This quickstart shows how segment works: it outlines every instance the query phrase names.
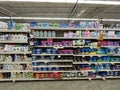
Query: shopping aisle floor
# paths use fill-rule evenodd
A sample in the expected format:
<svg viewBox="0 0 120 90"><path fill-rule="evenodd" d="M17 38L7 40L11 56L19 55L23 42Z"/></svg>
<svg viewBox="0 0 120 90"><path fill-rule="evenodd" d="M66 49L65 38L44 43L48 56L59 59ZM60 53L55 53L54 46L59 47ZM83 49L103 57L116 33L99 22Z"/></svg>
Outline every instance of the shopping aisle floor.
<svg viewBox="0 0 120 90"><path fill-rule="evenodd" d="M100 80L86 81L88 80L82 81L43 81L37 82L39 81L35 82L18 82L14 83L8 82L0 82L0 90L120 90L120 81L119 79L117 80L108 80L104 81Z"/></svg>

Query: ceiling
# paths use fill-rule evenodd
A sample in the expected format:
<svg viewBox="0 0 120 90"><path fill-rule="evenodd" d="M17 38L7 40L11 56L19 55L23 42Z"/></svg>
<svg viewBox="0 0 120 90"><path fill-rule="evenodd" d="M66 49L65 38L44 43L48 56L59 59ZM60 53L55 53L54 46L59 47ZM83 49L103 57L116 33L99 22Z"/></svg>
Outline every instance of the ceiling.
<svg viewBox="0 0 120 90"><path fill-rule="evenodd" d="M117 6L111 5L102 5L86 4L77 4L76 6L78 7L75 9L72 8L76 5L74 4L76 3L54 3L38 2L34 3L30 2L9 2L5 1L7 2L0 2L0 16L10 16L14 17L12 16L19 17L45 17L62 18L69 18L67 17L76 18L96 18L101 19L99 18L114 19L120 19L120 5L115 5ZM29 21L28 22L33 20L17 20L23 22ZM120 1L120 0L110 0L113 1ZM91 1L95 1L97 0L93 0ZM89 1L91 0L87 0Z"/></svg>

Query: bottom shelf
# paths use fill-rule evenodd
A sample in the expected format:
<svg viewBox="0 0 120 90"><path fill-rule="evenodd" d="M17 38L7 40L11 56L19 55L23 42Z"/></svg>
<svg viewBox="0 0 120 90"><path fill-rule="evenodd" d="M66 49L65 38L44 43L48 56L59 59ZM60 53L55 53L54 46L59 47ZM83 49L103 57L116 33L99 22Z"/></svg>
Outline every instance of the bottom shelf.
<svg viewBox="0 0 120 90"><path fill-rule="evenodd" d="M42 79L36 78L24 78L10 79L0 79L0 81L10 81L14 82L19 81L51 81L51 80L55 81L59 80L57 81L66 80L95 80L102 79L100 80L113 79L120 79L120 76L114 76L104 77L98 76L96 77L91 78L89 77L80 77L66 78L40 78Z"/></svg>

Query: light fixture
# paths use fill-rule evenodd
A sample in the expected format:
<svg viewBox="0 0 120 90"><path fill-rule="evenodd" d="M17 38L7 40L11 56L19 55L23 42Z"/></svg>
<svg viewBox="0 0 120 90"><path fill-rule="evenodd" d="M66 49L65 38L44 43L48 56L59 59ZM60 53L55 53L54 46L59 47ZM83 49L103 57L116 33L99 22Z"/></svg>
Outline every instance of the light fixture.
<svg viewBox="0 0 120 90"><path fill-rule="evenodd" d="M0 0L0 2L6 1L13 2L45 2L58 3L75 3L75 0ZM120 1L91 1L93 0L89 1L83 0L79 0L78 3L83 4L95 4L108 5L120 5Z"/></svg>
<svg viewBox="0 0 120 90"><path fill-rule="evenodd" d="M47 18L41 17L0 17L0 19L11 19L9 18L19 20L19 19L24 20L22 19L29 20L52 20L50 21L55 20L57 21L58 19L59 21L66 20L79 21L81 20L86 21L97 21L99 19L95 19L83 18L58 18L46 17ZM102 21L116 21L120 22L120 19L102 19Z"/></svg>
<svg viewBox="0 0 120 90"><path fill-rule="evenodd" d="M46 17L47 18L41 17L0 17L0 19L10 19L10 18L15 19L19 19L23 20L21 19L30 20L61 20L59 21L64 20L86 20L95 21L99 19L95 19L83 18L58 18Z"/></svg>

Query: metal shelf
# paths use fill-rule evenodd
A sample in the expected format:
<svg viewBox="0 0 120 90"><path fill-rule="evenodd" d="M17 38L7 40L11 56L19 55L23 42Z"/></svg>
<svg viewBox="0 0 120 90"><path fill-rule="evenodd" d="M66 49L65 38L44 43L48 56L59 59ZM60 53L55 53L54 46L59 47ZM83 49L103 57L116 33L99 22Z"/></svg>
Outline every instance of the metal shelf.
<svg viewBox="0 0 120 90"><path fill-rule="evenodd" d="M75 29L75 31L80 30L95 30L108 31L120 31L120 27L119 29L112 28L114 29L110 28L43 28L35 27L30 29L35 30L52 30L59 31L59 30L63 31L61 30L66 31L64 30L72 31L70 30L74 31Z"/></svg>
<svg viewBox="0 0 120 90"><path fill-rule="evenodd" d="M0 43L18 43L22 44L25 43L29 43L26 41L0 41Z"/></svg>
<svg viewBox="0 0 120 90"><path fill-rule="evenodd" d="M35 46L33 47L40 48L59 48L57 49L61 48L59 49L66 48L79 48L88 47L92 47L97 48L97 46L56 46L58 47L54 46L43 46L37 45L39 46ZM120 47L120 46L100 46L103 47L107 47L105 48L112 47L113 48Z"/></svg>
<svg viewBox="0 0 120 90"><path fill-rule="evenodd" d="M35 61L31 61L34 62L72 62L74 60L37 60Z"/></svg>
<svg viewBox="0 0 120 90"><path fill-rule="evenodd" d="M117 63L115 64L119 63L120 63L120 62L73 62L73 64L98 64L109 63L114 64Z"/></svg>
<svg viewBox="0 0 120 90"><path fill-rule="evenodd" d="M26 32L30 32L30 30L12 30L4 29L0 29L0 32L10 33L9 32L13 33L17 33Z"/></svg>
<svg viewBox="0 0 120 90"><path fill-rule="evenodd" d="M34 56L72 56L74 54L31 54Z"/></svg>
<svg viewBox="0 0 120 90"><path fill-rule="evenodd" d="M15 51L17 52L0 52L0 54L31 54L31 52L19 52Z"/></svg>
<svg viewBox="0 0 120 90"><path fill-rule="evenodd" d="M73 39L71 40L78 39L90 39L88 40L93 39L98 39L98 37L75 37L77 38L73 37L33 37L36 39ZM120 40L120 38L114 38L110 37L112 38L105 38L103 39L107 39L110 40L108 39Z"/></svg>
<svg viewBox="0 0 120 90"><path fill-rule="evenodd" d="M31 64L33 62L25 62L27 61L23 62L22 61L20 62L9 62L5 61L7 62L0 62L0 64Z"/></svg>
<svg viewBox="0 0 120 90"><path fill-rule="evenodd" d="M33 72L33 70L0 70L0 73L4 73L11 72Z"/></svg>
<svg viewBox="0 0 120 90"><path fill-rule="evenodd" d="M96 56L100 57L103 56L120 56L120 54L109 55L105 54L97 55L98 54L94 55L88 55L90 54L86 55L72 55L75 56L80 56L84 57L89 56L91 57Z"/></svg>
<svg viewBox="0 0 120 90"><path fill-rule="evenodd" d="M33 66L33 68L42 67L72 67L72 65L41 65L37 66Z"/></svg>

